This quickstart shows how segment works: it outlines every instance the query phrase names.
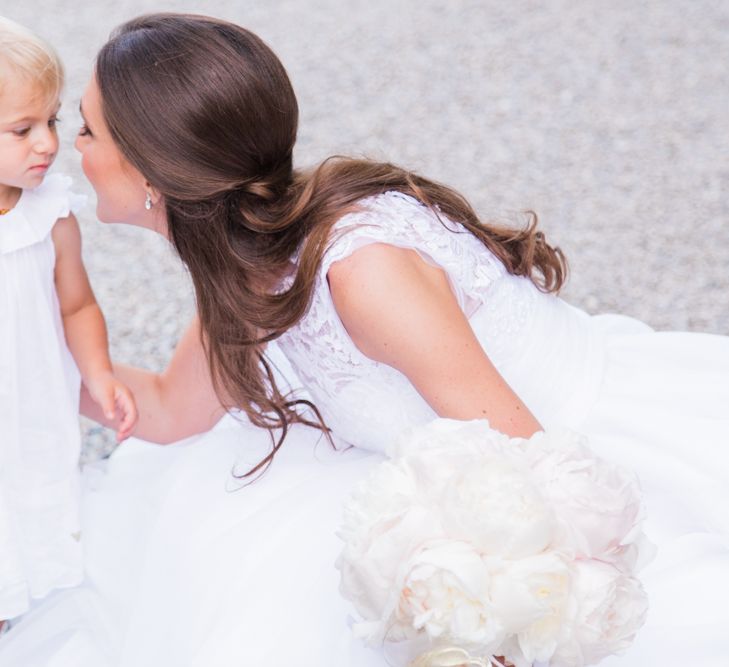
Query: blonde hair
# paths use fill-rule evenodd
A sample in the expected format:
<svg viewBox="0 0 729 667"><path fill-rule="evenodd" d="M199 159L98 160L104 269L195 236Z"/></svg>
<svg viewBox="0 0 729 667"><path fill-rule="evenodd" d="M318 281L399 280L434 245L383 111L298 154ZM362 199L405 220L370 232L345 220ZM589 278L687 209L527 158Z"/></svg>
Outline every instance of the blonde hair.
<svg viewBox="0 0 729 667"><path fill-rule="evenodd" d="M0 15L0 95L4 94L4 89L11 76L17 76L34 87L37 92L50 101L57 99L61 93L64 81L64 71L62 63L53 48L29 30L19 24Z"/></svg>

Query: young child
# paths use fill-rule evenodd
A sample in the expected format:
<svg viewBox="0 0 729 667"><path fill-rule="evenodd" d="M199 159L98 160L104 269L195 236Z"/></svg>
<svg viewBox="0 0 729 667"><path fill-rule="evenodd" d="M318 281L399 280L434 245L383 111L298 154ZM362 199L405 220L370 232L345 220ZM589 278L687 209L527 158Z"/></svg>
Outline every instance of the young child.
<svg viewBox="0 0 729 667"><path fill-rule="evenodd" d="M60 175L45 176L59 151L56 128L63 77L62 63L49 47L22 27L0 16L0 623L26 612L32 599L43 597L53 589L76 585L82 578L78 493L79 429L77 415L81 379L106 416L121 419L117 438L127 438L136 422L137 412L131 392L113 376L108 351L105 323L82 264L79 226L71 210L79 199L69 191L70 179Z"/></svg>

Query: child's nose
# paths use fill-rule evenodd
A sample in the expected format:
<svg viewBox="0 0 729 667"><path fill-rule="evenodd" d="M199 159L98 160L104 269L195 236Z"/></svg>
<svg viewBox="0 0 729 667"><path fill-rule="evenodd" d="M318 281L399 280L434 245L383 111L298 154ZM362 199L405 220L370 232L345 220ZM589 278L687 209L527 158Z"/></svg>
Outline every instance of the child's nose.
<svg viewBox="0 0 729 667"><path fill-rule="evenodd" d="M55 153L58 145L58 140L54 131L49 128L42 131L38 134L34 143L34 150L39 153Z"/></svg>

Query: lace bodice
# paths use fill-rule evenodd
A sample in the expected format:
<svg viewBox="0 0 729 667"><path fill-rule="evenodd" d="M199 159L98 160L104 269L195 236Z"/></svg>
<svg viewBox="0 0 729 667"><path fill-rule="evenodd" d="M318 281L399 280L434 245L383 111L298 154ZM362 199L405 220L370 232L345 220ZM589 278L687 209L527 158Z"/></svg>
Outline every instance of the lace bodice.
<svg viewBox="0 0 729 667"><path fill-rule="evenodd" d="M510 275L498 259L475 237L458 224L446 219L442 222L432 211L412 198L399 192L389 192L361 201L359 210L341 218L332 229L332 240L324 256L309 310L299 323L278 340L280 347L337 438L358 446L383 451L389 441L405 429L432 419L437 416L404 375L390 366L373 361L360 352L348 335L334 307L326 277L331 265L370 243L384 243L416 250L426 261L445 270L457 299L487 354L505 378L538 408L544 403L544 412L555 412L533 367L561 363L553 358L544 364L540 357L555 355L555 350L543 347L552 337L539 335L534 325L536 316L566 344L575 345L574 326L583 314L556 298L539 292L528 279ZM525 353L532 362L525 364Z"/></svg>

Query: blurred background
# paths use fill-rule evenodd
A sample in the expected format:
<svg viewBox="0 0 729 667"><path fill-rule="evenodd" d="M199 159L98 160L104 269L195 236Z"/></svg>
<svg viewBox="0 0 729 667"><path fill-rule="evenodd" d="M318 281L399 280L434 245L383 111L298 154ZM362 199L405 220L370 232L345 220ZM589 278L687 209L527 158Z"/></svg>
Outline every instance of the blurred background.
<svg viewBox="0 0 729 667"><path fill-rule="evenodd" d="M156 369L163 369L194 308L187 274L165 242L148 231L97 223L93 192L85 181L72 142L80 124L78 104L97 52L115 26L136 15L154 11L192 11L229 19L257 32L284 61L299 97L301 116L296 164L303 167L336 152L394 161L461 190L485 218L527 208L535 209L549 238L566 252L572 269L565 299L593 313L612 311L637 316L658 329L684 329L729 334L729 38L729 2L660 0L545 0L367 0L205 0L197 5L179 1L122 0L85 2L65 0L0 0L0 13L32 28L56 47L68 69L61 128L62 148L54 170L69 172L90 201L80 215L88 270L108 322L114 359ZM85 460L107 454L114 445L109 433L85 421Z"/></svg>

